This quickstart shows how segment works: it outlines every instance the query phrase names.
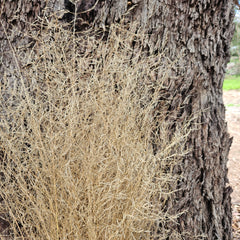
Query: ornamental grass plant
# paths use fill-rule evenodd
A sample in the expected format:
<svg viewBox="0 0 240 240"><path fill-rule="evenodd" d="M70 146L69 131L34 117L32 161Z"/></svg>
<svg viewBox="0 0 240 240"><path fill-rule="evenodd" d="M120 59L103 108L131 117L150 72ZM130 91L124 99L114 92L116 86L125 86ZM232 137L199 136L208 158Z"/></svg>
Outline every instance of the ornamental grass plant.
<svg viewBox="0 0 240 240"><path fill-rule="evenodd" d="M152 239L156 238L161 239L177 239L174 231L168 228L168 224L178 216L167 211L167 203L175 189L179 176L174 174L174 167L188 151L183 147L189 132L187 122L174 130L170 129L171 124L165 119L168 113L167 102L161 96L166 82L174 64L167 60L163 50L156 54L148 54L144 49L144 35L134 33L119 25L112 25L104 36L97 32L76 33L55 21L39 24L29 35L33 42L31 48L23 49L12 49L13 58L17 61L15 72L9 69L4 78L0 95L0 150L1 154L0 169L0 210L1 218L8 222L9 226L1 234L0 239L50 239L95 240ZM162 65L162 61L170 62L167 69ZM11 82L14 75L18 81Z"/></svg>

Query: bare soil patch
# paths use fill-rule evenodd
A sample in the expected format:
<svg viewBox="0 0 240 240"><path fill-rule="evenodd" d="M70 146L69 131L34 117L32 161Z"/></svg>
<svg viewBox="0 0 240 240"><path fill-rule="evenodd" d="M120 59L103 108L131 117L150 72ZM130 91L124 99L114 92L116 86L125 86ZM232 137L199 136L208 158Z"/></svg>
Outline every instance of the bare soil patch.
<svg viewBox="0 0 240 240"><path fill-rule="evenodd" d="M231 90L229 91L224 91L223 96L226 107L226 120L228 123L228 130L230 134L233 138L233 142L230 150L228 166L228 175L231 187L233 188L233 192L231 196L232 197L233 219L233 223L234 239L240 240L240 91Z"/></svg>

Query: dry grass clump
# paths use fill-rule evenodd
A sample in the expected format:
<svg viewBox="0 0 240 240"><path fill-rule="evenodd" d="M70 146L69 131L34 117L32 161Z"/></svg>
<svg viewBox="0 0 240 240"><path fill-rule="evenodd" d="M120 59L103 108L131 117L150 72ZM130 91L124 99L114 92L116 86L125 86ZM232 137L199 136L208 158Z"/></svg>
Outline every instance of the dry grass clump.
<svg viewBox="0 0 240 240"><path fill-rule="evenodd" d="M13 87L6 84L1 93L1 103L0 150L4 153L0 162L1 180L0 195L2 199L1 209L10 225L8 232L15 239L87 239L91 240L112 239L153 239L158 233L159 239L164 239L173 233L167 228L168 222L177 218L168 213L165 204L174 189L176 178L172 173L173 167L185 153L183 148L187 129L176 129L175 133L169 134L168 123L161 121L165 115L164 101L159 103L160 95L166 71L161 69L161 60L164 54L149 56L143 52L141 37L117 26L112 27L106 40L97 39L93 34L85 34L78 36L55 23L49 22L47 27L43 28L40 35L31 36L35 41L34 48L23 55L15 52L19 67L18 72L19 82ZM160 147L157 153L153 153L153 142ZM155 121L158 121L158 134L154 134L156 127ZM131 46L133 39L135 43L135 51ZM161 226L156 233L157 226Z"/></svg>

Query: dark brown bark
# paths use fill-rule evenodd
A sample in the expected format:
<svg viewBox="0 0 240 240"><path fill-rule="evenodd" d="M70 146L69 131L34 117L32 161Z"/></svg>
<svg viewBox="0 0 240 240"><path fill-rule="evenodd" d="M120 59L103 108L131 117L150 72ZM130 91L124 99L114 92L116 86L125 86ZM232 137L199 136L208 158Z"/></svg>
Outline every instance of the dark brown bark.
<svg viewBox="0 0 240 240"><path fill-rule="evenodd" d="M42 1L38 0L28 1L9 1L1 0L0 3L0 46L1 52L0 81L5 73L12 78L19 78L16 76L14 77L14 69L16 66L16 59L13 58L13 53L9 42L12 46L15 52L19 50L23 53L28 51L32 48L34 43L27 33L32 31L32 24L39 19L37 17L42 17L48 13L49 16L50 12L58 12L64 9L64 2L52 0L53 1ZM23 58L18 60L25 59Z"/></svg>
<svg viewBox="0 0 240 240"><path fill-rule="evenodd" d="M160 48L164 48L171 59L180 58L178 69L173 69L165 90L168 98L170 115L166 121L172 121L172 128L178 124L187 116L196 116L191 126L196 129L189 138L186 148L192 149L191 153L186 157L178 167L178 173L184 176L183 180L179 182L178 188L182 189L176 193L175 197L169 205L172 212L177 213L187 211L178 220L178 226L179 232L189 232L187 239L231 239L231 213L230 194L231 190L228 186L227 171L227 165L228 154L231 143L227 130L225 119L225 110L222 98L222 87L226 65L229 59L229 47L233 32L233 20L234 14L232 1L210 1L206 0L202 1L137 1L111 1L105 2L97 11L95 23L108 25L115 21L120 21L124 14L126 21L136 21L136 29L141 29L148 33L146 40L146 47L151 52L157 52ZM171 116L174 109L179 109L179 114ZM132 6L131 10L128 5Z"/></svg>
<svg viewBox="0 0 240 240"><path fill-rule="evenodd" d="M234 14L233 1L223 0L184 1L148 0L112 0L108 1L101 0L97 1L78 1L75 8L78 13L77 30L83 30L93 26L107 30L111 22L120 22L123 18L125 23L136 23L130 26L137 31L144 31L148 34L145 40L145 48L152 53L156 53L163 48L170 59L178 59L178 67L173 69L164 90L166 96L169 100L169 114L166 120L171 122L173 130L176 125L181 126L181 120L193 115L192 127L196 129L190 134L186 147L192 151L182 161L176 169L176 173L184 176L177 186L179 190L168 204L171 212L176 213L187 211L179 217L176 227L179 232L189 232L184 239L232 239L231 224L231 207L230 194L231 190L228 186L227 169L228 152L231 144L225 120L225 110L222 97L222 87L226 65L229 59L229 49L233 31L233 20ZM9 54L10 48L2 27L7 28L9 39L15 48L23 44L26 48L30 40L22 37L28 22L34 21L38 15L41 15L45 4L40 1L5 1L1 7L1 16L0 37L2 66L0 68L0 75L4 76L6 69L14 68L15 62ZM74 19L74 4L68 1L60 1L56 4L51 1L53 11L68 8L69 12L63 16L63 20L70 21ZM172 110L178 110L178 114L171 115Z"/></svg>

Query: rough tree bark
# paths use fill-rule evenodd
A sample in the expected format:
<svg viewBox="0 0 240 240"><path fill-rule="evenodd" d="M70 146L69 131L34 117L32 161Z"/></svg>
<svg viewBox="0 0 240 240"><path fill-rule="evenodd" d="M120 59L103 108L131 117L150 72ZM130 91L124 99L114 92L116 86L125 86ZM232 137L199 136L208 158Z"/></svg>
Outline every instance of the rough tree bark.
<svg viewBox="0 0 240 240"><path fill-rule="evenodd" d="M226 65L229 59L229 49L233 31L234 4L232 0L208 0L196 1L192 0L182 1L172 0L168 1L164 0L111 0L71 1L48 1L51 12L65 9L69 11L63 15L62 20L70 21L74 18L75 6L80 20L77 23L78 30L83 30L93 25L105 29L113 22L119 22L123 17L125 22L136 22L135 29L140 29L148 33L144 43L147 50L152 53L156 53L163 47L170 59L180 58L178 69L173 69L164 93L169 100L169 112L178 109L178 115L169 115L167 120L172 122L172 128L186 117L194 114L195 118L192 123L192 127L197 128L189 137L186 148L193 149L182 161L176 171L185 177L178 183L179 192L177 191L174 198L169 204L169 210L177 213L187 211L179 217L176 227L179 232L187 232L191 234L185 239L194 239L198 237L202 239L232 239L231 224L231 205L230 194L231 190L228 186L227 169L228 152L231 144L225 120L225 110L222 97L222 87ZM46 6L46 2L37 0L31 1L24 0L20 1L1 0L1 10L0 39L1 57L0 76L4 76L6 68L15 68L15 61L9 53L10 49L8 42L11 41L14 47L27 46L29 39L23 37L25 29L29 27L29 22L33 22L38 16L43 14L43 10ZM4 34L3 25L8 30L9 41Z"/></svg>

